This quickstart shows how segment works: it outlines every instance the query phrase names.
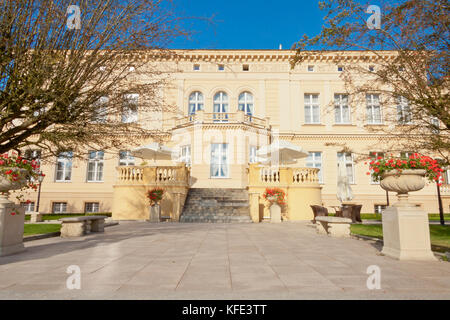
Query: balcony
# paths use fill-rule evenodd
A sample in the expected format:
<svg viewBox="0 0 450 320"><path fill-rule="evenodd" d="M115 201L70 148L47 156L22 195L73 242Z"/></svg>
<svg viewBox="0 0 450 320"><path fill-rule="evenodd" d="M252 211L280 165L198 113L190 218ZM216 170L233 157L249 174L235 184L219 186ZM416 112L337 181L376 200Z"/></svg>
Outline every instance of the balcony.
<svg viewBox="0 0 450 320"><path fill-rule="evenodd" d="M264 129L269 129L269 118L267 117L263 119L252 115L249 115L242 111L240 111L233 113L207 113L201 110L193 114L179 118L174 119L173 126L175 128L182 128L191 126L197 124L210 124L214 125L233 124L242 124L259 128Z"/></svg>

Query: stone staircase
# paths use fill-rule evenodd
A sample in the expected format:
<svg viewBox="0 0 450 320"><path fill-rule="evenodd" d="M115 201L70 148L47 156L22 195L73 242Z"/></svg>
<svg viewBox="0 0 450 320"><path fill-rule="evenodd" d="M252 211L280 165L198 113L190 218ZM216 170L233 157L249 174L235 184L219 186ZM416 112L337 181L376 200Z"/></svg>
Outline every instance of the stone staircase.
<svg viewBox="0 0 450 320"><path fill-rule="evenodd" d="M246 189L191 188L189 190L182 214L180 218L180 222L194 222L199 223L203 222L220 223L251 223L250 213L248 199L248 193Z"/></svg>

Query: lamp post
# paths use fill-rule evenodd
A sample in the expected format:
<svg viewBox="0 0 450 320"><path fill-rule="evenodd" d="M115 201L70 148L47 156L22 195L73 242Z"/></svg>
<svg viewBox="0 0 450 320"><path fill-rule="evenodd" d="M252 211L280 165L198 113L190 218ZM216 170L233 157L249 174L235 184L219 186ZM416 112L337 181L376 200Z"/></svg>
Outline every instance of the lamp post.
<svg viewBox="0 0 450 320"><path fill-rule="evenodd" d="M41 189L41 185L43 181L45 176L41 174L43 173L41 172L39 172L38 181L39 181L38 196L37 201L36 212L40 213L39 212L40 199Z"/></svg>

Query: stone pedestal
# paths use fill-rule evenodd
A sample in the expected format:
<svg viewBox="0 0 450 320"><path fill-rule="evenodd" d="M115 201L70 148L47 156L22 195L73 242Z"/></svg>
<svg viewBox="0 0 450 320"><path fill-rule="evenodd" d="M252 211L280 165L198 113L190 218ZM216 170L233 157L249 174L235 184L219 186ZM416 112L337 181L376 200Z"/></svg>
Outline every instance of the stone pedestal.
<svg viewBox="0 0 450 320"><path fill-rule="evenodd" d="M7 196L0 196L0 256L4 256L24 251L23 238L25 214L25 209L20 206L15 204L7 199Z"/></svg>
<svg viewBox="0 0 450 320"><path fill-rule="evenodd" d="M400 201L392 206L382 211L382 219L384 244L382 252L384 255L401 260L420 260L437 261L431 250L429 223L428 216L426 212L407 202L407 195L399 195Z"/></svg>
<svg viewBox="0 0 450 320"><path fill-rule="evenodd" d="M280 223L281 221L281 207L275 202L273 202L270 207L270 222L273 223Z"/></svg>
<svg viewBox="0 0 450 320"><path fill-rule="evenodd" d="M155 204L157 205L150 206L150 211L149 222L160 222L161 220L161 208L159 204Z"/></svg>
<svg viewBox="0 0 450 320"><path fill-rule="evenodd" d="M43 215L38 212L33 212L31 213L30 222L33 223L42 222L43 220Z"/></svg>

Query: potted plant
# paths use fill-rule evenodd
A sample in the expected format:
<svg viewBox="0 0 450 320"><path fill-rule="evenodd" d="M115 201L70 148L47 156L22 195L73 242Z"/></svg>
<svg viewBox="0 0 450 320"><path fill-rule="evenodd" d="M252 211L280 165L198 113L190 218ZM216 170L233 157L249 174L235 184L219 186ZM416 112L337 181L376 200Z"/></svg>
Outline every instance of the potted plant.
<svg viewBox="0 0 450 320"><path fill-rule="evenodd" d="M160 188L153 188L147 192L147 198L149 199L150 203L150 222L160 222L161 212L160 201L162 200L164 193L164 189Z"/></svg>
<svg viewBox="0 0 450 320"><path fill-rule="evenodd" d="M285 193L282 189L278 188L266 188L264 193L263 194L263 198L269 201L270 203L270 208L271 222L281 222L281 206L286 204L285 203Z"/></svg>
<svg viewBox="0 0 450 320"><path fill-rule="evenodd" d="M415 153L407 158L387 157L385 158L380 156L370 162L370 172L367 174L371 174L375 181L380 181L380 186L385 190L396 192L402 202L407 200L408 192L421 190L425 185L425 181L422 177L426 177L429 181L440 183L440 180L443 169L439 167L438 161L429 157Z"/></svg>
<svg viewBox="0 0 450 320"><path fill-rule="evenodd" d="M23 208L8 199L9 192L13 190L19 190L29 188L37 189L35 182L40 174L38 171L39 165L36 161L29 161L20 157L15 154L10 155L1 153L0 158L0 256L16 253L24 250L23 241L24 220L25 216Z"/></svg>

